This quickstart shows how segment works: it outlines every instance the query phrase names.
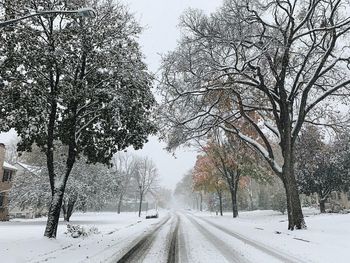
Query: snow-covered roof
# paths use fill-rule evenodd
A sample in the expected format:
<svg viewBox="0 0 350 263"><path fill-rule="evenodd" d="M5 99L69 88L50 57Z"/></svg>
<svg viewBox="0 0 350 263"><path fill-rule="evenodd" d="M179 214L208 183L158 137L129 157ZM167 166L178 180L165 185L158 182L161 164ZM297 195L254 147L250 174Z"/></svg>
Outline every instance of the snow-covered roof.
<svg viewBox="0 0 350 263"><path fill-rule="evenodd" d="M41 169L40 167L28 165L20 162L17 162L16 164L22 167L26 170L30 172L31 173L35 174L39 173Z"/></svg>
<svg viewBox="0 0 350 263"><path fill-rule="evenodd" d="M10 169L8 170L13 170L17 171L17 168L14 166L10 164L5 161L3 165L3 168Z"/></svg>

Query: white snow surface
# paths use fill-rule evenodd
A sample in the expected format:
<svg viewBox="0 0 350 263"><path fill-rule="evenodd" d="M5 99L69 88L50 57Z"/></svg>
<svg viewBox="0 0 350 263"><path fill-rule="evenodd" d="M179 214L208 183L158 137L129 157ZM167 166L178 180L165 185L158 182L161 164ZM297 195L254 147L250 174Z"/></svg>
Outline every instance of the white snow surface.
<svg viewBox="0 0 350 263"><path fill-rule="evenodd" d="M138 240L170 215L170 220L159 229L150 247L140 260L147 263L166 262L167 255L169 248L169 241L178 222L177 246L179 262L183 263L192 262L260 262L264 263L283 262L307 262L312 263L333 262L342 263L349 262L348 250L350 242L350 214L324 214L320 215L316 209L304 209L307 226L307 230L287 231L287 216L273 211L266 210L262 211L240 212L239 217L234 219L228 211L221 217L209 212L179 211L171 212L161 211L159 219L146 220L138 217L136 213L96 213L76 214L72 216L71 224L78 224L87 228L94 226L98 228L101 233L75 239L65 234L66 227L64 222L60 222L57 240L50 240L43 237L45 218L31 220L15 219L8 222L0 222L0 248L1 262L65 262L115 262L115 258L120 258Z"/></svg>
<svg viewBox="0 0 350 263"><path fill-rule="evenodd" d="M223 217L217 216L213 213L203 212L202 213L196 212L193 215L207 220L257 243L282 255L289 255L290 259L297 262L312 262L316 263L329 262L346 263L350 262L349 252L350 236L350 214L319 214L318 210L309 208L304 208L303 210L307 226L307 230L301 230L287 231L287 216L274 211L267 210L244 212L240 212L238 218L233 219L229 212L225 213ZM244 251L246 258L255 257L248 249ZM259 262L273 262L268 260L266 256L262 256ZM215 230L219 233L221 231Z"/></svg>
<svg viewBox="0 0 350 263"><path fill-rule="evenodd" d="M165 211L160 213L159 219L146 220L144 214L140 219L136 213L122 213L118 215L117 213L78 213L72 215L70 224L83 226L87 229L91 227L97 227L100 232L99 234L93 234L84 238L74 238L63 233L67 230L65 222L61 221L59 225L57 239L48 239L43 236L46 223L46 218L32 219L13 219L8 222L0 222L0 262L14 263L35 262L62 262L66 263L89 262L107 262L116 257L132 244L135 239L146 231L151 229L168 213Z"/></svg>
<svg viewBox="0 0 350 263"><path fill-rule="evenodd" d="M11 170L15 170L16 172L17 168L16 167L12 165L5 161L4 162L3 167Z"/></svg>
<svg viewBox="0 0 350 263"><path fill-rule="evenodd" d="M17 162L17 165L21 166L25 169L31 173L35 174L33 175L38 175L41 171L42 168L38 166L34 166L25 164L21 162Z"/></svg>

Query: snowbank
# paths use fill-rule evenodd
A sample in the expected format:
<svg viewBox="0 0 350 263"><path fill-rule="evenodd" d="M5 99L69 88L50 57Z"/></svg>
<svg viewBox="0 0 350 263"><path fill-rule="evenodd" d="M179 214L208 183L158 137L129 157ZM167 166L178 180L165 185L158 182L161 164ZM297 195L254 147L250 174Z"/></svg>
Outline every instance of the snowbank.
<svg viewBox="0 0 350 263"><path fill-rule="evenodd" d="M241 212L238 218L233 219L230 213L226 213L223 217L208 213L193 213L197 216L201 217L226 228L231 231L259 242L268 248L272 248L300 259L306 262L313 262L318 263L327 262L348 263L349 259L348 251L350 242L350 214L319 214L317 210L313 209L304 209L304 214L307 226L307 230L287 231L287 216L274 211L261 211Z"/></svg>
<svg viewBox="0 0 350 263"><path fill-rule="evenodd" d="M46 218L34 219L15 219L8 222L0 222L0 254L1 262L13 263L32 262L63 262L67 263L72 262L98 262L112 258L118 254L124 248L130 245L133 240L142 233L151 228L163 218L166 213L160 213L160 219L146 220L145 217L139 218L137 213L123 213L118 215L117 213L97 213L75 214L72 216L70 224L83 226L87 228L96 227L100 233L90 235L84 238L73 238L69 235L63 234L67 229L65 222L60 222L58 230L58 236L56 240L50 240L43 237L46 222Z"/></svg>

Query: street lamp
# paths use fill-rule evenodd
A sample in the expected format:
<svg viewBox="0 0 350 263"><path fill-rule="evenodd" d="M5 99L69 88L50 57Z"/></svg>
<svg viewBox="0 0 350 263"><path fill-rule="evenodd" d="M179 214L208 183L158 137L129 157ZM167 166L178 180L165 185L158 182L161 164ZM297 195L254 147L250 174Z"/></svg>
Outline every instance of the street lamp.
<svg viewBox="0 0 350 263"><path fill-rule="evenodd" d="M11 25L23 20L33 17L46 15L55 14L76 14L81 17L87 17L92 18L96 17L96 12L91 8L79 8L81 9L73 10L58 10L42 11L32 14L30 14L19 18L3 21L5 22L0 22L0 28L5 27L9 25Z"/></svg>

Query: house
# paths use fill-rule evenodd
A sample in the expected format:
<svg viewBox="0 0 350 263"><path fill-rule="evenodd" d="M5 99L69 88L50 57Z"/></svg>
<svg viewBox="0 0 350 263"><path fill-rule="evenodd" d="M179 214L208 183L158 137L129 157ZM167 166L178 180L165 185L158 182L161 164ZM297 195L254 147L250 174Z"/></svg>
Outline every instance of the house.
<svg viewBox="0 0 350 263"><path fill-rule="evenodd" d="M47 214L47 207L44 205L40 206L36 205L32 205L24 207L19 207L18 205L12 204L12 205L9 212L11 218L22 218L31 219L42 216ZM41 167L38 167L26 164L21 162L17 162L15 165L16 169L17 167L16 178L18 180L29 179L34 177L39 176L39 175L41 171ZM12 189L13 192L19 191L18 190L15 185ZM38 203L42 200L38 199Z"/></svg>
<svg viewBox="0 0 350 263"><path fill-rule="evenodd" d="M0 143L0 221L8 221L9 219L9 207L8 209L9 201L9 192L12 186L12 180L17 170L16 167L13 166L6 162L5 161L5 154L6 150L4 144Z"/></svg>

